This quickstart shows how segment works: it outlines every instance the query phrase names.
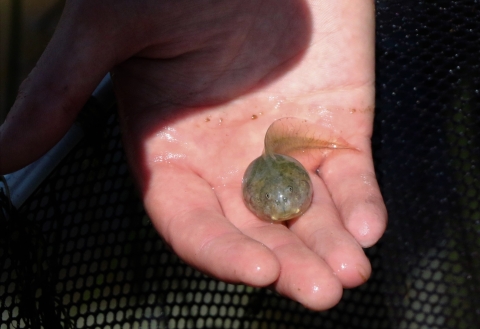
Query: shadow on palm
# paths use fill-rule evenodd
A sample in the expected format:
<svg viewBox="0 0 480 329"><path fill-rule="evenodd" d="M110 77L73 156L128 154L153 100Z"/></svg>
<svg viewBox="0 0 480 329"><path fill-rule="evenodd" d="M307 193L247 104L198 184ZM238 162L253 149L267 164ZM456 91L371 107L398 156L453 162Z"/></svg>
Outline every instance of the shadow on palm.
<svg viewBox="0 0 480 329"><path fill-rule="evenodd" d="M126 138L126 147L134 154L133 167L144 187L149 185L153 162L160 166L175 163L180 167L187 167L209 182L212 188L237 185L241 182L240 168L245 168L252 159L252 154L259 155L262 150L258 143L272 119L272 115L263 115L262 107L275 106L248 97L281 77L299 62L309 45L311 34L311 18L306 4L301 1L261 1L241 4L233 10L217 14L216 21L212 22L211 14L199 13L209 19L192 19L193 23L184 21L184 32L171 41L171 46L154 47L146 48L136 56L116 67L113 71L114 82L125 132L134 134ZM150 141L154 149L147 149L145 141ZM165 48L169 49L166 56Z"/></svg>

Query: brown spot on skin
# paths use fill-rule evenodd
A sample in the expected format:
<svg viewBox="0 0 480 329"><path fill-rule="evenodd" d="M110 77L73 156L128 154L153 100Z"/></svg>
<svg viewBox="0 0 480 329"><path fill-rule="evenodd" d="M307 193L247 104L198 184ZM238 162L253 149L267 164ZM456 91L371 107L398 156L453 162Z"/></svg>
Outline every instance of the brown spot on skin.
<svg viewBox="0 0 480 329"><path fill-rule="evenodd" d="M208 118L207 116L204 121L207 122L211 121L210 120L209 116Z"/></svg>
<svg viewBox="0 0 480 329"><path fill-rule="evenodd" d="M373 113L374 111L374 106L369 106L371 107L367 107L361 110L362 113Z"/></svg>
<svg viewBox="0 0 480 329"><path fill-rule="evenodd" d="M353 108L349 110L349 113L353 114L357 112L364 114L367 113L373 113L374 111L374 107L372 106L370 107L368 107L360 109Z"/></svg>
<svg viewBox="0 0 480 329"><path fill-rule="evenodd" d="M257 115L253 114L251 117L252 120L254 120L258 118Z"/></svg>

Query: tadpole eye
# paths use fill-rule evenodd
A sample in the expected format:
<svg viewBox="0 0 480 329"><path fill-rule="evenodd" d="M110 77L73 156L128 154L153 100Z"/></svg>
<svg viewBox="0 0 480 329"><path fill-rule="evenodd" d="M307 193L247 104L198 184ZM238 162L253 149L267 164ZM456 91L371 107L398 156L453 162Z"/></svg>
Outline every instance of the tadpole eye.
<svg viewBox="0 0 480 329"><path fill-rule="evenodd" d="M265 194L266 199L270 199L270 194L268 193Z"/></svg>
<svg viewBox="0 0 480 329"><path fill-rule="evenodd" d="M293 192L293 187L292 186L288 186L287 189L289 192Z"/></svg>

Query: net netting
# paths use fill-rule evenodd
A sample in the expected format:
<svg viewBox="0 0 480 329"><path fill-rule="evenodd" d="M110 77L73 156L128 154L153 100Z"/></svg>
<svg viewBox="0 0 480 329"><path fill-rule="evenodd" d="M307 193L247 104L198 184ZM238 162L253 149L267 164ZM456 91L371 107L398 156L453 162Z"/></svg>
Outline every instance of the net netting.
<svg viewBox="0 0 480 329"><path fill-rule="evenodd" d="M346 290L340 304L326 312L311 312L298 304L264 289L228 284L209 278L183 263L162 241L150 223L137 196L127 168L114 112L93 138L83 140L17 213L12 211L10 219L2 218L0 238L0 328L266 328L278 329L285 328L475 328L480 322L480 168L478 162L480 155L480 70L478 57L480 53L480 8L476 1L421 2L377 1L377 112L373 142L376 170L389 213L389 226L385 235L376 246L366 251L373 265L373 274L370 280L359 288Z"/></svg>

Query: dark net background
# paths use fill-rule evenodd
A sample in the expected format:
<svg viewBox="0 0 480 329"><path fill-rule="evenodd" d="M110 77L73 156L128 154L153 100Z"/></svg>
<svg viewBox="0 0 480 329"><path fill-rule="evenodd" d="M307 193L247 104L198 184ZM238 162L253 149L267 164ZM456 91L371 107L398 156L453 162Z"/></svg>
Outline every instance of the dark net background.
<svg viewBox="0 0 480 329"><path fill-rule="evenodd" d="M373 265L373 276L364 286L346 291L340 304L327 312L311 312L296 303L265 290L224 283L207 277L183 263L163 242L152 227L135 192L126 164L115 114L111 116L100 131L103 141L98 143L97 137L84 140L44 183L12 220L2 223L0 239L0 328L98 328L433 328L475 328L480 322L480 166L480 66L480 12L477 1L413 2L377 1L377 112L373 145L377 173L389 213L389 227L381 241L367 252Z"/></svg>

